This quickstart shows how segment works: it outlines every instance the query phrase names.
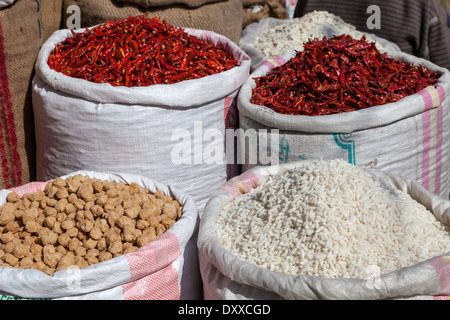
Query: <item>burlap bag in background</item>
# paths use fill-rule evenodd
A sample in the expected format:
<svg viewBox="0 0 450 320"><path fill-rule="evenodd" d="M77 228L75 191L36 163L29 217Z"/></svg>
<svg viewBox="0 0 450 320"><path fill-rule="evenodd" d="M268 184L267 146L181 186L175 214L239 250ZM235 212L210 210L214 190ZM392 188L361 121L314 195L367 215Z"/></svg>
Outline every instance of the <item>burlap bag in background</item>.
<svg viewBox="0 0 450 320"><path fill-rule="evenodd" d="M42 20L42 36L44 42L52 33L60 28L62 19L62 6L63 0L45 0L41 2Z"/></svg>
<svg viewBox="0 0 450 320"><path fill-rule="evenodd" d="M161 6L164 6L176 4L180 4L185 5L189 7L194 8L204 5L204 4L220 2L227 1L225 0L118 0L125 3L133 3L145 8Z"/></svg>
<svg viewBox="0 0 450 320"><path fill-rule="evenodd" d="M243 22L242 24L244 28L252 23L258 22L265 18L271 17L279 19L288 19L289 15L285 6L283 5L281 0L243 0L242 2L244 7ZM256 5L262 6L262 8L256 12L252 11L252 7Z"/></svg>
<svg viewBox="0 0 450 320"><path fill-rule="evenodd" d="M21 185L33 180L35 175L35 151L34 126L30 86L33 73L35 60L42 42L41 7L41 1L33 0L19 0L13 4L0 10L0 189L10 188Z"/></svg>
<svg viewBox="0 0 450 320"><path fill-rule="evenodd" d="M68 6L72 5L76 5L80 8L81 14L81 27L88 27L103 23L109 20L120 19L147 13L149 17L158 16L174 26L194 28L195 29L208 30L222 35L234 42L238 43L241 35L242 27L243 10L241 0L230 0L204 4L200 7L192 8L186 5L176 4L146 8L146 3L153 1L137 0L132 2L145 4L140 5L113 0L64 0L63 5L63 25L70 15L65 13Z"/></svg>

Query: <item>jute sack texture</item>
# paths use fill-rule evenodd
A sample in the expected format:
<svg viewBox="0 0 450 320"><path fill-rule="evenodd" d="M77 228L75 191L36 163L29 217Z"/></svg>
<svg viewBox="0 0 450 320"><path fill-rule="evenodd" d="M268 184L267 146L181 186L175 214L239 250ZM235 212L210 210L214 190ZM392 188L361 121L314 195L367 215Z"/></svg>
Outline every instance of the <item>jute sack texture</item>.
<svg viewBox="0 0 450 320"><path fill-rule="evenodd" d="M41 2L42 12L42 37L44 42L50 35L57 30L60 29L62 18L62 8L63 0L46 0Z"/></svg>
<svg viewBox="0 0 450 320"><path fill-rule="evenodd" d="M2 8L0 12L0 188L8 188L21 185L33 180L35 175L35 163L34 156L35 152L33 116L30 87L35 61L42 42L41 6L41 1L29 0L20 0Z"/></svg>
<svg viewBox="0 0 450 320"><path fill-rule="evenodd" d="M223 0L119 0L119 2L136 4L142 7L146 8L162 6L173 5L185 5L193 8L201 6L205 4L217 3L218 2L223 2Z"/></svg>
<svg viewBox="0 0 450 320"><path fill-rule="evenodd" d="M219 1L215 0L197 0L193 1L189 0L157 1L131 0L127 1L97 0L64 0L63 5L63 28L65 28L64 24L71 14L66 12L68 6L77 5L80 9L81 23L81 27L90 27L111 20L125 18L148 13L149 17L156 16L175 26L212 31L226 37L232 41L238 44L242 29L243 12L242 3L240 0Z"/></svg>

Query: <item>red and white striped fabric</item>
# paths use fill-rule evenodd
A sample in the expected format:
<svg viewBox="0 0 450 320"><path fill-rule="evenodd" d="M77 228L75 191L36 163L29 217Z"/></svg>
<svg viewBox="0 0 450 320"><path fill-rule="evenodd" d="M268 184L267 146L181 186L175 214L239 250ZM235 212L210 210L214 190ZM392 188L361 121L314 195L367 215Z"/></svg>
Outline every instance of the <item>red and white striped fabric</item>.
<svg viewBox="0 0 450 320"><path fill-rule="evenodd" d="M159 236L152 242L131 253L81 269L58 271L51 277L42 272L31 269L27 270L12 268L0 267L0 293L16 298L43 298L65 300L71 299L120 300L170 300L187 299L191 300L202 299L200 272L198 268L197 248L195 243L198 224L198 213L194 201L191 196L187 195L172 187L164 185L147 178L128 174L108 174L89 171L78 171L61 177L65 178L71 175L80 174L111 181L121 181L127 183L135 182L153 192L160 189L166 194L170 194L183 205L183 217L173 225L170 230ZM14 192L20 195L44 189L47 182L32 182L19 187L0 191L0 205L5 203L7 193Z"/></svg>
<svg viewBox="0 0 450 320"><path fill-rule="evenodd" d="M134 253L125 255L129 265L131 277L130 282L122 286L123 290L124 298L132 300L137 299L159 300L160 299L180 299L180 290L179 286L178 273L172 264L181 254L180 246L177 237L171 233L165 233L159 237L149 245ZM154 290L147 290L151 288Z"/></svg>
<svg viewBox="0 0 450 320"><path fill-rule="evenodd" d="M21 186L9 189L10 192L14 192L18 194L21 198L25 193L32 193L41 190L43 190L48 182L32 182Z"/></svg>
<svg viewBox="0 0 450 320"><path fill-rule="evenodd" d="M435 87L429 87L418 93L423 98L425 105L425 111L421 114L422 122L422 132L423 132L421 168L421 184L427 189L437 194L441 194L441 181L442 169L444 122L444 108L447 108L443 104L446 97L445 90L440 84ZM449 149L445 147L444 151Z"/></svg>

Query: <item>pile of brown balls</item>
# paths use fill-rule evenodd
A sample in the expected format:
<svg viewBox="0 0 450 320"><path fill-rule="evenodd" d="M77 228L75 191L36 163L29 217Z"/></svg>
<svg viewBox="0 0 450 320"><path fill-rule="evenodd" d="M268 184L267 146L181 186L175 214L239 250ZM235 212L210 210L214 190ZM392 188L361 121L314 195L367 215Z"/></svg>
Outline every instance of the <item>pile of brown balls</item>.
<svg viewBox="0 0 450 320"><path fill-rule="evenodd" d="M39 270L51 275L56 271L74 267L81 268L131 252L152 241L171 227L181 217L183 209L179 202L159 190L153 193L135 183L112 182L82 175L74 175L65 179L57 178L47 184L44 190L25 194L20 198L18 194L12 192L7 195L6 203L0 207L0 266Z"/></svg>

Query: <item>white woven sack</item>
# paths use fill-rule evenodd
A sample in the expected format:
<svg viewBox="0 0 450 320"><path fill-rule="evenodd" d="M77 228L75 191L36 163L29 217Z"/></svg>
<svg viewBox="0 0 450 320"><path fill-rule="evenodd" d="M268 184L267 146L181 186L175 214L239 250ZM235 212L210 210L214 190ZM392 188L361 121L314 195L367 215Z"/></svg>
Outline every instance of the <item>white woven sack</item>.
<svg viewBox="0 0 450 320"><path fill-rule="evenodd" d="M307 275L295 275L272 271L245 261L232 254L223 247L214 230L215 221L223 208L235 199L264 183L267 179L276 177L305 161L287 164L253 168L227 182L221 190L212 197L206 206L199 226L198 243L200 270L203 282L204 299L209 300L267 300L291 299L302 300L347 300L408 299L434 300L449 299L450 295L450 252L415 265L367 279L351 279L341 278L329 279ZM405 179L397 175L377 170L366 169L385 181L392 182L396 188L408 193L412 198L425 206L435 215L436 219L450 227L450 202L433 194L414 181Z"/></svg>
<svg viewBox="0 0 450 320"><path fill-rule="evenodd" d="M243 130L252 129L256 131L267 128L269 133L274 129L279 129L279 162L284 163L299 160L320 158L327 160L339 158L360 166L383 170L417 181L430 191L438 195L448 198L450 189L450 72L426 60L417 58L402 52L391 52L389 56L411 63L420 64L431 70L443 72L435 86L430 86L418 93L404 98L397 102L344 113L319 116L293 116L276 113L269 108L250 103L252 90L255 86L254 77L263 76L275 67L274 63L267 61L251 74L240 90L238 98L239 124ZM282 65L294 55L289 53L276 59L277 65ZM246 160L243 166L243 172L256 164ZM240 141L239 145L241 149L247 146L245 141Z"/></svg>
<svg viewBox="0 0 450 320"><path fill-rule="evenodd" d="M47 60L55 45L71 35L70 30L57 30L42 46L36 62L36 74L32 86L32 93L36 138L36 174L39 181L46 180L78 170L90 170L102 172L122 172L147 176L177 187L191 195L201 211L211 192L221 186L230 174L230 167L225 160L225 129L232 116L237 114L235 100L240 87L249 75L250 58L235 44L225 37L209 31L184 29L189 33L203 39L209 39L218 45L223 45L241 64L225 72L193 80L189 80L174 84L139 87L112 86L108 84L99 84L69 77L50 69ZM218 154L208 158L211 148Z"/></svg>
<svg viewBox="0 0 450 320"><path fill-rule="evenodd" d="M7 7L11 5L18 0L0 0L0 9L3 8Z"/></svg>
<svg viewBox="0 0 450 320"><path fill-rule="evenodd" d="M72 175L80 174L99 179L130 184L134 182L152 192L159 190L179 201L183 208L182 217L167 231L148 244L133 252L80 269L59 270L50 276L43 272L32 269L25 269L6 267L0 267L0 295L13 298L46 299L56 299L133 300L165 300L188 299L202 299L201 281L198 264L196 241L198 229L198 211L191 196L177 189L145 177L127 174L103 173L88 171L78 171L61 177L64 179ZM7 194L13 191L21 195L28 192L34 192L45 188L46 182L32 182L25 185L12 189L0 191L0 205L5 204Z"/></svg>
<svg viewBox="0 0 450 320"><path fill-rule="evenodd" d="M254 46L257 37L262 33L266 31L278 27L292 20L286 19L281 19L269 17L246 26L242 32L242 35L239 41L239 47L251 57L251 71L253 71L266 61L273 59L268 57ZM373 41L380 45L380 49L385 49L391 51L401 51L397 44L369 33L364 33L368 41ZM342 33L339 29L329 25L323 25L323 36L331 37Z"/></svg>

